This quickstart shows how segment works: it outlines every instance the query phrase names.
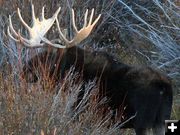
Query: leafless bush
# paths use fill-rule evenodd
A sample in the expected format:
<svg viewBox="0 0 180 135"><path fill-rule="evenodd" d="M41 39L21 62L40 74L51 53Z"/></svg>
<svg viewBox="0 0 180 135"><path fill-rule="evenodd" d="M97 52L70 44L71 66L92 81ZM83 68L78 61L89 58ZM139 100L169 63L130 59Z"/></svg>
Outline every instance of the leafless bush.
<svg viewBox="0 0 180 135"><path fill-rule="evenodd" d="M140 57L144 57L146 59L146 63L150 64L155 67L168 73L168 75L176 80L180 80L180 68L178 63L180 62L180 48L179 44L180 26L179 28L180 21L179 17L180 13L178 2L171 0L157 0L149 1L145 0L141 1L139 0L131 2L127 0L123 1L121 0L117 0L118 6L114 9L114 13L109 15L113 19L116 26L120 29L121 33L121 37L122 37L125 32L125 38L123 38L119 38L125 41L130 39L131 45L127 46L134 49L131 50L136 52L136 56ZM129 39L126 38L128 35ZM178 85L179 88L179 84Z"/></svg>
<svg viewBox="0 0 180 135"><path fill-rule="evenodd" d="M115 134L118 132L118 124L112 125L111 122L111 111L107 111L106 115L104 108L105 99L99 102L97 99L97 94L98 90L96 86L95 81L90 82L85 85L85 93L83 97L81 102L76 106L77 96L79 92L82 88L82 82L79 78L79 74L75 74L71 70L67 75L65 79L55 91L49 91L49 87L45 87L40 83L28 85L21 80L18 85L14 82L15 78L12 72L8 77L4 77L3 73L0 74L0 122L0 130L2 134L40 134L41 130L45 133L49 134L56 129L56 134L87 134L95 134L93 135L102 134L104 135Z"/></svg>

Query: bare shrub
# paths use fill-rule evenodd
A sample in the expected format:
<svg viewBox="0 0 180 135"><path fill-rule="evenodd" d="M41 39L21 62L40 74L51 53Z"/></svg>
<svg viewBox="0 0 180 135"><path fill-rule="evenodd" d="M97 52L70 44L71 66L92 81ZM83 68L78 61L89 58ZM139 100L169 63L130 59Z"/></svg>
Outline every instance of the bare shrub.
<svg viewBox="0 0 180 135"><path fill-rule="evenodd" d="M90 82L85 85L85 93L81 102L76 106L77 96L79 92L82 88L82 81L79 80L79 74L74 74L73 71L70 71L61 85L55 89L57 90L49 92L50 91L41 85L43 84L39 82L36 84L27 85L21 80L18 85L14 82L15 78L13 73L11 73L6 78L2 72L0 75L0 122L0 130L2 134L40 134L41 130L46 134L51 134L55 128L57 134L95 134L93 135L102 134L115 134L118 129L118 125L112 125L110 121L111 121L111 111L105 111L104 108L105 99L99 102L97 96L98 90L96 86L95 81Z"/></svg>

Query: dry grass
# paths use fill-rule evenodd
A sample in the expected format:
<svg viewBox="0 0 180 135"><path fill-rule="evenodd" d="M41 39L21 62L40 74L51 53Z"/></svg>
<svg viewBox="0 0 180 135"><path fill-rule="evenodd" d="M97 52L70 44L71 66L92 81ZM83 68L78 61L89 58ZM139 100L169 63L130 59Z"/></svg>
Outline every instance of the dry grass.
<svg viewBox="0 0 180 135"><path fill-rule="evenodd" d="M85 94L82 101L76 106L76 102L78 93L81 89L82 84L79 80L79 74L74 74L72 70L67 76L61 85L53 90L49 90L48 88L41 85L46 84L47 87L48 82L39 82L35 84L27 84L15 77L13 73L9 73L6 77L1 71L0 76L0 111L0 132L3 134L44 134L52 134L52 132L56 132L56 134L72 134L76 135L85 134L90 134L94 135L101 134L105 135L114 134L119 133L117 124L112 125L110 121L111 116L110 112L104 115L105 111L103 105L105 101L97 102L97 94L98 90L94 81L90 82L85 85ZM14 80L18 79L18 83Z"/></svg>

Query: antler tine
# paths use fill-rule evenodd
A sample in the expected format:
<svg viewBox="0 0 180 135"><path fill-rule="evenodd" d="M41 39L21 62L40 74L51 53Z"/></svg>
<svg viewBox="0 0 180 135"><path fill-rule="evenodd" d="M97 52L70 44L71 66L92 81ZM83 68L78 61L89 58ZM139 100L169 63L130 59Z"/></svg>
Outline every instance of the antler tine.
<svg viewBox="0 0 180 135"><path fill-rule="evenodd" d="M84 24L83 28L85 28L87 24L87 20L88 12L88 8L85 13L84 20Z"/></svg>
<svg viewBox="0 0 180 135"><path fill-rule="evenodd" d="M78 34L78 32L75 22L75 16L73 8L72 11L72 24L76 34L77 32Z"/></svg>
<svg viewBox="0 0 180 135"><path fill-rule="evenodd" d="M101 14L99 14L99 15L92 24L91 26L94 27L99 20L101 16Z"/></svg>
<svg viewBox="0 0 180 135"><path fill-rule="evenodd" d="M9 20L10 26L8 28L10 27L11 30L16 37L18 37L18 35L14 29L12 23L11 16L9 14Z"/></svg>
<svg viewBox="0 0 180 135"><path fill-rule="evenodd" d="M89 27L91 25L94 13L94 7L91 12L90 19L88 25Z"/></svg>
<svg viewBox="0 0 180 135"><path fill-rule="evenodd" d="M42 20L44 20L44 7L43 5L42 12Z"/></svg>
<svg viewBox="0 0 180 135"><path fill-rule="evenodd" d="M11 34L9 28L9 27L8 25L7 32L10 38L17 42L19 42L19 40L14 38Z"/></svg>
<svg viewBox="0 0 180 135"><path fill-rule="evenodd" d="M18 33L16 33L16 31L14 29L12 24L11 16L9 15L9 23L10 23L10 26L9 25L7 30L8 34L10 36L11 39L15 40L16 42L20 42L21 40L20 39L17 39L16 38L12 36L12 34L10 33L10 29L11 29L12 32L13 32L13 33L16 37L20 37L21 39L24 39L23 37L19 36L20 35L20 32L19 32L20 30L18 31ZM10 29L9 28L10 28Z"/></svg>
<svg viewBox="0 0 180 135"><path fill-rule="evenodd" d="M31 8L32 12L32 16L33 26L35 24L36 20L34 9L34 5L32 3Z"/></svg>
<svg viewBox="0 0 180 135"><path fill-rule="evenodd" d="M66 39L66 38L63 34L60 28L58 19L56 19L56 21L58 29L60 36L64 41L66 45L67 48L70 48L78 44L83 40L88 37L95 25L97 23L101 16L101 14L99 14L99 15L92 24L92 21L94 13L94 9L92 9L89 22L88 21L88 25L87 26L87 21L88 9L86 10L84 18L84 24L82 28L78 31L76 26L75 23L75 18L74 11L72 8L72 21L73 27L75 31L75 37L70 41Z"/></svg>
<svg viewBox="0 0 180 135"><path fill-rule="evenodd" d="M17 10L19 18L20 18L20 20L24 26L28 29L28 31L31 29L23 19L20 12L20 11L19 7Z"/></svg>
<svg viewBox="0 0 180 135"><path fill-rule="evenodd" d="M63 39L66 45L70 43L69 42L63 34L59 25L59 22L57 18L56 17L56 22L60 36L62 39L62 41Z"/></svg>

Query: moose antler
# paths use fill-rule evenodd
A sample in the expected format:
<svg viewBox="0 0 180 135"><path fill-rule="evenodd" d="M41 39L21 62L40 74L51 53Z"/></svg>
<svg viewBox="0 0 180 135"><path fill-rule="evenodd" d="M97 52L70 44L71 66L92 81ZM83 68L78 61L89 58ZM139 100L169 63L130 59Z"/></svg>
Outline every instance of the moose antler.
<svg viewBox="0 0 180 135"><path fill-rule="evenodd" d="M57 26L59 31L60 36L64 41L67 49L68 48L75 46L81 42L83 40L88 37L95 25L97 23L101 16L101 14L99 14L99 15L95 20L93 23L92 21L94 13L94 9L92 9L89 22L87 25L88 8L86 11L84 18L84 23L83 28L82 28L78 31L76 26L75 23L75 16L73 8L72 10L72 21L73 27L75 31L75 36L71 41L67 40L67 39L63 34L60 28L58 19L56 19Z"/></svg>
<svg viewBox="0 0 180 135"><path fill-rule="evenodd" d="M67 40L65 36L63 34L60 28L58 19L57 18L61 8L59 7L55 13L51 18L47 19L44 18L44 6L42 9L42 17L40 21L40 19L35 17L34 9L34 5L32 3L32 19L33 23L32 28L27 25L27 24L23 19L20 13L19 7L18 10L17 10L19 18L22 23L28 31L29 33L30 38L28 39L25 38L21 36L20 31L19 29L18 34L13 27L12 23L11 16L9 16L9 22L10 24L7 30L8 34L10 37L12 39L17 42L22 42L25 46L30 47L41 47L47 44L48 44L54 47L61 48L68 48L72 47L76 45L86 38L88 37L95 25L98 21L100 18L101 14L96 18L94 22L92 22L93 17L94 13L94 9L92 9L92 10L88 24L87 25L88 8L86 11L84 18L84 23L83 28L82 28L78 31L76 26L75 23L75 16L73 8L72 11L72 21L73 27L75 31L75 36L71 41ZM50 41L46 38L44 37L45 35L52 26L53 25L55 21L57 21L56 22L60 36L65 43L65 45L57 44L55 44Z"/></svg>
<svg viewBox="0 0 180 135"><path fill-rule="evenodd" d="M45 19L44 16L44 6L42 9L42 15L41 19L35 17L34 9L34 5L32 3L32 27L29 27L25 21L23 19L21 15L19 7L17 10L19 18L22 23L28 31L29 33L30 39L27 39L21 36L20 31L19 29L18 34L14 29L12 23L11 16L9 16L9 22L10 24L7 30L8 34L14 41L18 42L22 42L25 46L30 47L40 47L45 45L46 43L51 45L55 47L57 47L57 44L54 44L46 38L44 37L45 35L52 26L54 23L61 8L59 7L52 17L48 19ZM58 44L58 47L61 46L61 48L65 48L65 47ZM40 42L44 41L43 42L43 43Z"/></svg>

